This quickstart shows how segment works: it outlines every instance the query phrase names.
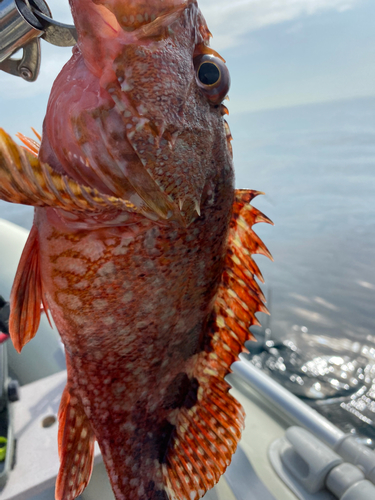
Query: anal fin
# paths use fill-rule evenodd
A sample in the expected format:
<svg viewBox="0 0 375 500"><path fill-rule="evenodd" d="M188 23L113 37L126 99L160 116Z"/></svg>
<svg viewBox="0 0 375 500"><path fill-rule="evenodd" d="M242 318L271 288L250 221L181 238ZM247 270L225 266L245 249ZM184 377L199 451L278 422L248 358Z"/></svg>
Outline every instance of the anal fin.
<svg viewBox="0 0 375 500"><path fill-rule="evenodd" d="M195 404L183 407L178 415L176 427L169 446L163 467L164 481L170 500L197 500L216 484L230 463L242 433L245 415L241 406L229 393L230 385L223 379L230 371L231 364L239 358L239 354L245 350L244 342L252 338L249 327L258 323L255 314L260 311L267 312L262 292L254 277L259 271L252 258L252 253L259 253L270 256L268 250L251 229L252 225L258 222L272 222L251 205L250 201L260 193L247 190L237 190L235 194L225 267L206 335L204 350L200 353L194 371L194 376L198 384Z"/></svg>
<svg viewBox="0 0 375 500"><path fill-rule="evenodd" d="M34 225L31 230L20 260L11 293L10 302L10 308L9 331L15 349L20 352L23 346L32 339L35 335L39 326L41 314L41 304L48 317L48 309L43 296L43 291L40 270L40 259L39 252L38 231Z"/></svg>
<svg viewBox="0 0 375 500"><path fill-rule="evenodd" d="M71 393L66 385L61 400L58 417L59 423L58 442L60 461L60 467L56 483L55 496L56 500L73 500L82 493L89 481L91 476L93 465L95 436L92 430L90 423L78 398Z"/></svg>

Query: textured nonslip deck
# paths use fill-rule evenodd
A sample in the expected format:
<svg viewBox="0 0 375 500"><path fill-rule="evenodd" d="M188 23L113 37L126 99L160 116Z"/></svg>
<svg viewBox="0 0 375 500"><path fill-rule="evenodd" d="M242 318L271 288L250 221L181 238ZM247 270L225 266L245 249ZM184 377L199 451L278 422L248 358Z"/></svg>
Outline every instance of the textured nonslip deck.
<svg viewBox="0 0 375 500"><path fill-rule="evenodd" d="M23 386L20 390L20 401L13 403L14 417L14 428L16 440L15 465L4 488L0 493L0 500L25 500L54 486L59 466L59 461L57 447L57 420L49 427L43 427L43 421L49 417L50 422L56 417L62 392L66 382L66 372L64 371ZM101 462L99 447L95 448L95 462Z"/></svg>

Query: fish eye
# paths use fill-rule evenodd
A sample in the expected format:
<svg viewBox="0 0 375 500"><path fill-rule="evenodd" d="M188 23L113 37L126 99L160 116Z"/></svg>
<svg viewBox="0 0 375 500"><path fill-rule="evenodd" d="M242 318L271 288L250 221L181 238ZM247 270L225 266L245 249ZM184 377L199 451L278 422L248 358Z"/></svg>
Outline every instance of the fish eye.
<svg viewBox="0 0 375 500"><path fill-rule="evenodd" d="M230 76L227 67L221 59L212 55L205 54L194 57L194 64L196 76L196 81L202 92L212 105L216 105L221 103L226 96L228 92L230 84Z"/></svg>
<svg viewBox="0 0 375 500"><path fill-rule="evenodd" d="M208 86L215 85L220 81L221 77L221 73L219 68L214 62L210 61L203 61L200 65L197 71L197 75L199 80L203 85Z"/></svg>

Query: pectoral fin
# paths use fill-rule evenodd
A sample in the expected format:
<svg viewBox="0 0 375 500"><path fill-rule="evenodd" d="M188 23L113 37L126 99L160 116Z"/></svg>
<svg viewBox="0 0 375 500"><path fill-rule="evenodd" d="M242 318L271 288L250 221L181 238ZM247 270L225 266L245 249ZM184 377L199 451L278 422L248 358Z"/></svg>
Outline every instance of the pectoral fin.
<svg viewBox="0 0 375 500"><path fill-rule="evenodd" d="M252 230L252 225L261 221L271 223L271 221L250 205L250 201L259 193L247 190L236 190L228 243L226 266L206 335L204 350L199 354L194 375L196 383L194 400L188 395L194 404L186 404L178 414L176 428L171 440L163 467L164 482L170 499L187 500L196 500L204 495L206 491L214 486L231 462L231 458L236 449L244 424L244 412L241 406L229 393L230 386L223 378L229 373L231 364L238 359L240 353L245 350L244 343L252 337L248 327L258 323L255 314L260 311L267 312L263 294L255 280L256 268L251 253L260 253L270 256L269 252Z"/></svg>
<svg viewBox="0 0 375 500"><path fill-rule="evenodd" d="M81 184L66 176L56 172L47 164L41 163L35 155L38 147L30 140L26 140L27 150L19 146L0 128L0 199L13 203L17 203L41 207L50 206L68 211L89 212L96 212L106 210L119 210L137 214L141 214L155 219L155 214L151 214L147 207L137 207L129 201L112 196L108 196L97 191L97 190Z"/></svg>
<svg viewBox="0 0 375 500"><path fill-rule="evenodd" d="M48 318L48 308L43 296L43 290L40 272L40 263L39 250L38 231L34 225L31 230L20 260L11 293L10 302L10 308L9 331L15 349L20 352L24 345L32 339L35 335L39 326L42 309L41 305Z"/></svg>

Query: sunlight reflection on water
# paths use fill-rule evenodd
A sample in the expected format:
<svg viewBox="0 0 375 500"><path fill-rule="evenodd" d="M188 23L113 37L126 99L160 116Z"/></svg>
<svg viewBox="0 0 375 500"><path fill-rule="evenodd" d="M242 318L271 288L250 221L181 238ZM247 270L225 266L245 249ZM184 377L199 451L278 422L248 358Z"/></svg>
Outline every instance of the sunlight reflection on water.
<svg viewBox="0 0 375 500"><path fill-rule="evenodd" d="M373 202L375 193L375 99L371 98L269 111L230 117L230 124L234 139L235 162L238 186L255 188L266 192L266 196L257 198L254 203L275 222L274 228L259 224L256 229L274 256L275 262L271 263L262 257L256 258L266 280L265 290L270 296L271 320L261 319L276 338L288 337L295 324L303 324L311 334L331 336L335 338L347 337L362 340L375 333L375 206Z"/></svg>

